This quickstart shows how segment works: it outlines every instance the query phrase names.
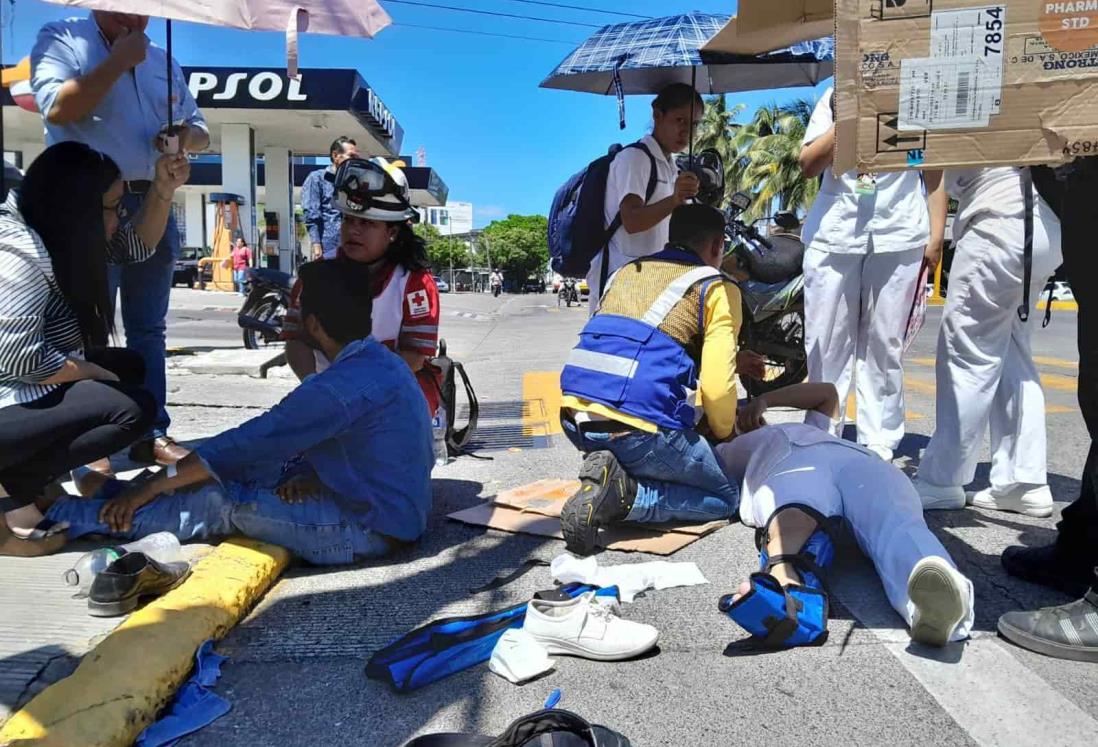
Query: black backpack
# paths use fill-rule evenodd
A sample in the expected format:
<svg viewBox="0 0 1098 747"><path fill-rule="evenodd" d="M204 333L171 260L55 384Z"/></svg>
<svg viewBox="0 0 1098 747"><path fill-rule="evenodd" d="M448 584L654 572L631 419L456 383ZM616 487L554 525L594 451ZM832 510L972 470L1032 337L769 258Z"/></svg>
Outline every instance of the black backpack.
<svg viewBox="0 0 1098 747"><path fill-rule="evenodd" d="M546 709L521 718L511 724L505 732L497 737L456 733L426 735L408 742L404 747L630 747L629 739L605 727L591 724L581 717L571 712L558 709Z"/></svg>
<svg viewBox="0 0 1098 747"><path fill-rule="evenodd" d="M450 456L458 456L466 453L466 449L476 431L479 415L479 404L477 398L462 364L453 360L447 356L446 340L439 340L438 355L426 363L440 371L441 384L437 384L437 379L433 379L439 387L440 399L447 417L446 442ZM468 421L464 428L458 429L455 424L457 409L457 379L459 375L464 387L468 403Z"/></svg>

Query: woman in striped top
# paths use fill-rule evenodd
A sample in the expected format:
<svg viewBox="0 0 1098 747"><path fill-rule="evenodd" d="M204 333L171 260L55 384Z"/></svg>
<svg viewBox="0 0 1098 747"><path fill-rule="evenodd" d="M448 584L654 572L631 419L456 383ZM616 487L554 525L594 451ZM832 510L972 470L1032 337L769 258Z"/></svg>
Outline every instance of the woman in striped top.
<svg viewBox="0 0 1098 747"><path fill-rule="evenodd" d="M156 411L152 397L141 387L144 371L140 357L129 351L106 347L113 328L106 265L147 260L164 232L175 189L187 181L190 166L185 156L165 156L158 162L155 180L139 212L132 217L119 214L123 188L118 166L108 157L80 143L66 142L49 147L31 164L18 191L12 191L0 208L0 483L8 497L0 498L0 555L36 555L51 552L65 543L64 528L43 520L40 509L47 486L73 468L107 456L133 443L149 428Z"/></svg>

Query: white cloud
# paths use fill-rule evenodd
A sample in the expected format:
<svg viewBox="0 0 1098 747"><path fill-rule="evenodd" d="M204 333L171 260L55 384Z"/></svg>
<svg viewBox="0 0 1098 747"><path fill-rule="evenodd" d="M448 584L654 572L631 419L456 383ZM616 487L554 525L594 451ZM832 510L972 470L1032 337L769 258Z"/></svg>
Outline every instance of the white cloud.
<svg viewBox="0 0 1098 747"><path fill-rule="evenodd" d="M477 206L474 208L477 219L487 219L492 220L505 218L509 215L509 211L504 207L497 205L487 205L483 206Z"/></svg>

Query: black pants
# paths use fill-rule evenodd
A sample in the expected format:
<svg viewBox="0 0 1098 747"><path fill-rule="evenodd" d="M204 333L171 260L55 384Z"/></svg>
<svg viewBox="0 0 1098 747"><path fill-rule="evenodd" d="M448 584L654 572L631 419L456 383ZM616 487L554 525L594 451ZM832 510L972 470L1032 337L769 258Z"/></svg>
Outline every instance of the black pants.
<svg viewBox="0 0 1098 747"><path fill-rule="evenodd" d="M118 383L86 380L65 384L34 402L0 407L0 483L11 498L0 501L3 511L26 505L41 495L46 485L76 467L108 456L136 442L149 430L157 412L155 400L142 386L145 370L141 357L129 350L108 348L88 351L86 359L114 373L122 380Z"/></svg>
<svg viewBox="0 0 1098 747"><path fill-rule="evenodd" d="M1078 340L1079 360L1078 401L1091 438L1090 450L1081 475L1081 494L1062 514L1057 541L1058 546L1088 568L1098 566L1098 425L1098 208L1098 158L1088 158L1076 162L1065 181L1056 183L1061 201L1062 248L1067 276L1078 305Z"/></svg>

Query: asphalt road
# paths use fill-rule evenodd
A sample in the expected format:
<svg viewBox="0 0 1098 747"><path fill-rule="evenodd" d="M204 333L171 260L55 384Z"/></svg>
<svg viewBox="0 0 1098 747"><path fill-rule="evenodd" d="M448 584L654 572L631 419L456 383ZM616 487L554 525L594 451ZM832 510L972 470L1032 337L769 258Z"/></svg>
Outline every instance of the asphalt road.
<svg viewBox="0 0 1098 747"><path fill-rule="evenodd" d="M501 590L473 596L467 590L534 557L550 559L563 550L559 542L468 527L445 519L445 514L537 478L574 476L580 458L560 435L545 437L535 422L547 404L525 374L558 371L587 309L557 310L553 296L445 296L441 327L453 356L466 363L481 402L480 446L492 462L463 458L435 471L435 507L427 534L419 544L378 563L340 570L293 569L218 649L231 657L218 690L232 702L232 712L183 742L189 745L399 745L417 734L454 729L498 733L516 717L537 709L555 687L563 692L562 706L619 729L637 745L789 744L1093 744L1098 730L1098 667L1035 656L997 638L994 623L1003 611L1068 602L1061 595L1009 578L999 566L998 554L1010 544L1037 545L1052 540L1056 518L1043 520L972 510L929 515L929 522L976 588L976 628L973 640L938 652L911 645L900 618L890 609L869 563L847 542L834 569L830 640L822 647L760 655L742 647L743 631L716 610L717 598L735 587L757 564L750 531L735 525L708 536L671 558L697 562L710 584L650 593L624 608L624 616L656 625L661 631L659 653L637 661L611 664L564 658L546 678L517 688L479 666L410 695L397 695L363 675L364 662L375 649L431 619L504 607L550 585L548 571L540 568ZM1031 322L1048 398L1049 474L1059 510L1075 496L1088 441L1074 398L1075 314L1061 311L1046 330ZM900 450L900 466L912 468L934 427L934 342L941 311L935 309L907 360L909 435ZM237 336L232 298L178 290L173 298L171 341L216 348ZM288 387L226 383L225 388L248 386L249 409L215 411L221 425L243 418ZM618 565L652 558L605 552L599 562ZM174 379L179 403L195 383ZM179 404L173 412L182 421L199 409ZM986 484L986 463L976 485Z"/></svg>

